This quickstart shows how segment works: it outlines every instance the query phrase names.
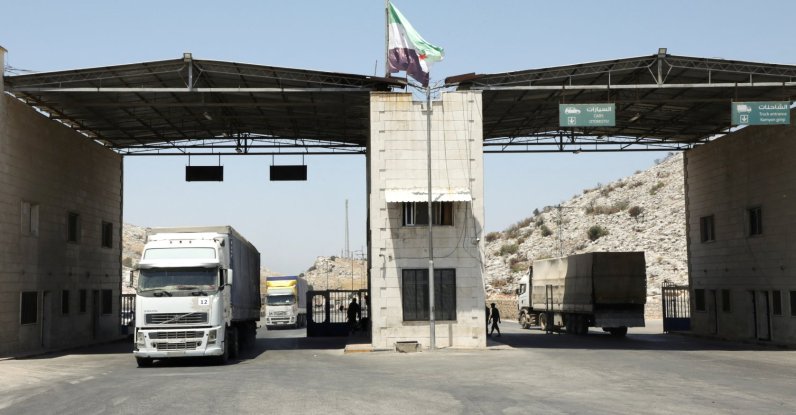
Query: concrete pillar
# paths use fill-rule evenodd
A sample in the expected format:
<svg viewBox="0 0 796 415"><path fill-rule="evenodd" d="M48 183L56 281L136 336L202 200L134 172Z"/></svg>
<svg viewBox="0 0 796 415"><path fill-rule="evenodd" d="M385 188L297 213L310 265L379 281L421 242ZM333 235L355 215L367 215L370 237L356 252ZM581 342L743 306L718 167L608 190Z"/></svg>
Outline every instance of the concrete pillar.
<svg viewBox="0 0 796 415"><path fill-rule="evenodd" d="M7 51L7 50L0 45L0 93L1 95L4 91L4 77L3 77L5 69L5 55Z"/></svg>

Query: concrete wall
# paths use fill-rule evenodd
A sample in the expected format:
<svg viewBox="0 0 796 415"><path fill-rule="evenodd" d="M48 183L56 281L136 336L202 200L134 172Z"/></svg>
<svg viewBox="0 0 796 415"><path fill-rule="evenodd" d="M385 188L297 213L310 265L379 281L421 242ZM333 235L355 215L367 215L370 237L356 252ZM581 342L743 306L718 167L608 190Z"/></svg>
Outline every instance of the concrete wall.
<svg viewBox="0 0 796 415"><path fill-rule="evenodd" d="M18 100L0 92L0 356L75 346L119 337L119 314L122 202L122 160L119 155L94 143L63 125L49 119ZM21 294L24 290L38 292L38 317L35 324L20 325ZM67 218L69 211L79 215L80 235L78 242L67 242ZM112 248L101 247L101 222L110 222L113 227ZM101 290L112 290L113 309L111 314L103 315L99 312L102 297ZM26 203L38 209L38 219L33 218L37 231L30 235ZM63 314L61 306L62 290L69 290L69 314ZM79 312L79 290L87 291L87 311ZM93 304L93 293L96 289L99 302Z"/></svg>
<svg viewBox="0 0 796 415"><path fill-rule="evenodd" d="M368 174L371 310L373 347L380 349L392 349L396 341L417 341L426 349L430 344L430 329L427 321L403 321L401 276L403 269L428 269L428 249L427 226L412 227L402 226L402 203L386 203L385 194L386 189L427 189L427 158L425 102L413 102L411 94L389 93L372 93L371 98L371 140L368 147ZM454 202L454 226L435 226L433 230L435 269L452 268L456 270L456 319L451 321L436 320L436 347L454 347L477 348L486 346L483 274L483 163L481 97L480 92L454 92L443 94L441 101L433 102L432 141L432 188L470 189L473 202Z"/></svg>
<svg viewBox="0 0 796 415"><path fill-rule="evenodd" d="M751 340L764 339L770 328L770 342L796 345L796 311L790 308L790 291L796 291L796 166L796 126L767 126L747 128L685 153L687 230L690 280L692 291L692 327L695 332L724 338ZM760 207L762 212L762 234L749 236L748 208ZM702 242L700 236L700 218L713 215L715 227L715 240ZM705 311L694 309L696 289L705 290ZM774 290L781 292L782 315L773 314ZM729 311L725 311L721 290L729 290Z"/></svg>

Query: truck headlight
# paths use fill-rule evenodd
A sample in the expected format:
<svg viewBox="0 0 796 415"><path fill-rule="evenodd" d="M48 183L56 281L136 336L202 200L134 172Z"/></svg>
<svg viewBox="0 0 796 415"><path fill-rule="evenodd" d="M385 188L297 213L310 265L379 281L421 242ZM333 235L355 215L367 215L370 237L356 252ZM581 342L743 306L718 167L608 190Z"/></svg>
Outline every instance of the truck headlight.
<svg viewBox="0 0 796 415"><path fill-rule="evenodd" d="M136 344L141 347L144 347L145 345L145 336L144 332L140 331L139 330L136 334Z"/></svg>
<svg viewBox="0 0 796 415"><path fill-rule="evenodd" d="M217 329L212 329L214 330L210 330L208 334L208 340L207 344L215 344L217 336Z"/></svg>

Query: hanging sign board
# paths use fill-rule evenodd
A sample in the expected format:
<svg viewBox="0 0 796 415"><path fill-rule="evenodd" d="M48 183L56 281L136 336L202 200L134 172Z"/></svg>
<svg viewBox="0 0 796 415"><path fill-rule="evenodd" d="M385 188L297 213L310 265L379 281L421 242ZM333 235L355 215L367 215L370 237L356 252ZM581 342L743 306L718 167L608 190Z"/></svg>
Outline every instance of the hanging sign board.
<svg viewBox="0 0 796 415"><path fill-rule="evenodd" d="M559 104L559 122L561 127L611 127L615 126L615 104L601 103L599 104Z"/></svg>
<svg viewBox="0 0 796 415"><path fill-rule="evenodd" d="M790 125L790 101L768 101L766 102L734 102L731 104L732 118L732 125Z"/></svg>

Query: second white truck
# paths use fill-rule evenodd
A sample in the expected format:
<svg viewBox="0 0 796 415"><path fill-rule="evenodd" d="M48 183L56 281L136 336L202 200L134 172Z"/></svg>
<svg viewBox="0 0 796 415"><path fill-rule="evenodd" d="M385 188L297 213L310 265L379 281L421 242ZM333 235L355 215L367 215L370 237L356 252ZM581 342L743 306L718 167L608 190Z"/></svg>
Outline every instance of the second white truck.
<svg viewBox="0 0 796 415"><path fill-rule="evenodd" d="M535 261L528 274L522 279L516 292L518 300L519 322L524 329L536 324L543 330L557 330L564 327L568 333L586 334L589 327L598 327L617 336L625 336L629 327L644 327L644 308L646 301L646 272L644 252L594 252L565 257L547 259Z"/></svg>

